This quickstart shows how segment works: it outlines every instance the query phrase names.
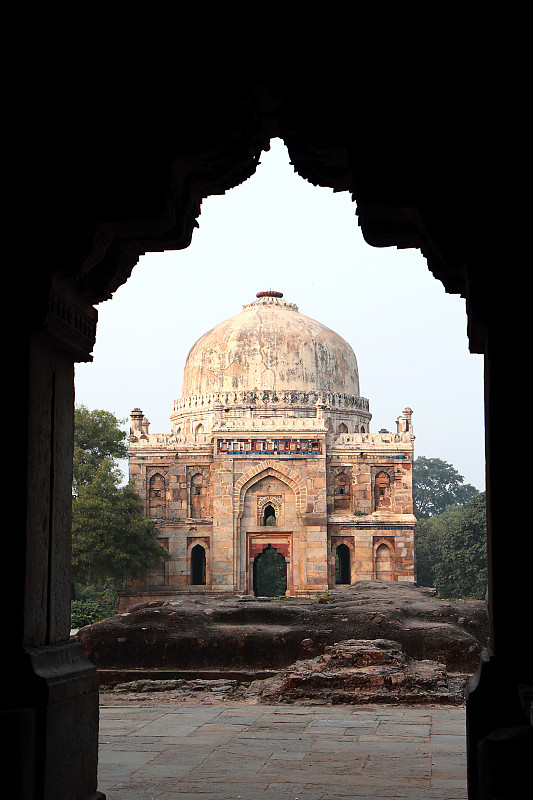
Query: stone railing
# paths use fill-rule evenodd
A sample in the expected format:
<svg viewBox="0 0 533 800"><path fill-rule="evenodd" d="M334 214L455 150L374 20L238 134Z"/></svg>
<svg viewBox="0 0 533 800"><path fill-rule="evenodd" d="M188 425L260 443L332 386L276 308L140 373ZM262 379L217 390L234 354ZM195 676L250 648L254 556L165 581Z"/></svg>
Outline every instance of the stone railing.
<svg viewBox="0 0 533 800"><path fill-rule="evenodd" d="M140 449L144 448L149 449L153 447L157 448L164 445L171 449L175 449L183 447L209 447L212 442L212 437L210 433L201 433L199 434L150 434L139 437L134 435L129 437L128 442L128 448L132 447Z"/></svg>
<svg viewBox="0 0 533 800"><path fill-rule="evenodd" d="M212 410L230 407L251 408L258 409L267 407L272 408L311 407L319 404L332 409L342 409L369 412L369 400L358 396L334 392L316 391L283 390L279 392L275 390L249 390L247 391L231 391L179 398L173 402L173 413L179 413L191 410Z"/></svg>
<svg viewBox="0 0 533 800"><path fill-rule="evenodd" d="M335 435L333 439L334 445L353 445L358 446L371 445L412 444L415 438L410 431L402 433L346 433Z"/></svg>
<svg viewBox="0 0 533 800"><path fill-rule="evenodd" d="M212 427L212 432L215 433L234 431L250 431L256 433L263 431L270 434L273 431L301 431L326 432L326 428L324 420L319 417L290 417L286 416L266 417L260 417L244 416L242 417L233 417L215 420Z"/></svg>

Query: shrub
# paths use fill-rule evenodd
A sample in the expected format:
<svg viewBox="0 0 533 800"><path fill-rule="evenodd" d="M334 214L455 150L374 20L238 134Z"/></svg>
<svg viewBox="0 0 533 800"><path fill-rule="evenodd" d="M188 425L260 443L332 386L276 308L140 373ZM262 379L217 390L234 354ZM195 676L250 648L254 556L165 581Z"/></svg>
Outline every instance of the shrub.
<svg viewBox="0 0 533 800"><path fill-rule="evenodd" d="M83 600L74 600L71 604L71 628L80 628L84 626L89 625L102 619L107 616L100 605L96 600L85 599Z"/></svg>
<svg viewBox="0 0 533 800"><path fill-rule="evenodd" d="M118 598L117 591L111 580L107 580L103 586L79 583L75 585L75 599L71 604L71 628L78 628L111 617L117 612L118 604Z"/></svg>

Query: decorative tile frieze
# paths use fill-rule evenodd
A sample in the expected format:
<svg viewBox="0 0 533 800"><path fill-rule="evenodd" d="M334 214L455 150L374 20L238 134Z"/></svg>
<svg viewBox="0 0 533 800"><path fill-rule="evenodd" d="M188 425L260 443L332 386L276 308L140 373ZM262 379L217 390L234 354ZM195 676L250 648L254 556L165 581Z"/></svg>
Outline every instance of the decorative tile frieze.
<svg viewBox="0 0 533 800"><path fill-rule="evenodd" d="M322 455L323 449L323 444L321 440L317 439L251 439L217 439L217 453L227 455L238 455L251 456L264 455L268 456L275 455L281 456L310 455Z"/></svg>

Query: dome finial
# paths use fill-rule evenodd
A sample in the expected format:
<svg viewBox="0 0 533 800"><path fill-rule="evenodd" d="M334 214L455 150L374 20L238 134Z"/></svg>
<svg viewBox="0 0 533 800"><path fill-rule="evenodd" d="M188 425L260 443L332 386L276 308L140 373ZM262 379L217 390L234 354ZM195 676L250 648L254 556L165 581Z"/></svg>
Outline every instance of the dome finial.
<svg viewBox="0 0 533 800"><path fill-rule="evenodd" d="M277 291L272 290L269 290L265 291L257 292L256 295L257 298L264 297L271 297L282 298L284 293Z"/></svg>

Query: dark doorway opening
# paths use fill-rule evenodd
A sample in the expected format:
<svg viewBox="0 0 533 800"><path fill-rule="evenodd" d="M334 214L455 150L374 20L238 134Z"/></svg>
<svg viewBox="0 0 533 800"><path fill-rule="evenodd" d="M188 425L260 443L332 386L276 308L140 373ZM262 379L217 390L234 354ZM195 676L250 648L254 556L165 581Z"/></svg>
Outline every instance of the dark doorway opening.
<svg viewBox="0 0 533 800"><path fill-rule="evenodd" d="M206 585L206 557L204 548L199 543L191 549L191 585Z"/></svg>
<svg viewBox="0 0 533 800"><path fill-rule="evenodd" d="M351 584L351 575L350 552L349 547L345 544L341 544L336 547L335 568L335 584Z"/></svg>
<svg viewBox="0 0 533 800"><path fill-rule="evenodd" d="M287 565L285 559L282 554L269 544L254 560L253 567L253 588L255 596L272 597L276 597L285 595L287 588Z"/></svg>

